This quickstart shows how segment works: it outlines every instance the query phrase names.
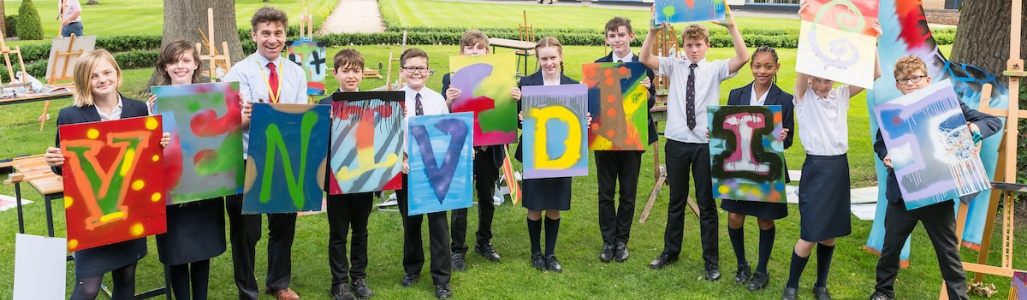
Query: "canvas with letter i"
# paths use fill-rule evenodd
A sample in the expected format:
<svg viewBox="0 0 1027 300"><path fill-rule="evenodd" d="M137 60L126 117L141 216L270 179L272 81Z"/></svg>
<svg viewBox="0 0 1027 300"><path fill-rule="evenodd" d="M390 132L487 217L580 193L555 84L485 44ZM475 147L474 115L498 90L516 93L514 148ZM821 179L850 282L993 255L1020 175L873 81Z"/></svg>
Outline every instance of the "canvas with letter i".
<svg viewBox="0 0 1027 300"><path fill-rule="evenodd" d="M874 106L873 110L893 165L893 170L906 207L910 210L990 189L991 184L975 145L951 83L947 80L942 80L927 87L885 103Z"/></svg>
<svg viewBox="0 0 1027 300"><path fill-rule="evenodd" d="M162 137L161 116L150 116L107 121L64 125L59 128L61 153L66 157L63 168L64 200L69 251L81 250L149 236L166 232L165 197L163 178L164 159L160 141Z"/></svg>
<svg viewBox="0 0 1027 300"><path fill-rule="evenodd" d="M241 102L238 82L210 83L151 87L152 92L157 98L153 111L163 116L163 129L171 134L171 143L163 149L166 158L164 170L168 204L177 204L241 193L243 187L244 165L242 160L233 158L242 158Z"/></svg>
<svg viewBox="0 0 1027 300"><path fill-rule="evenodd" d="M574 84L572 85L537 86L526 86L522 88L522 105L523 109L522 136L523 144L522 149L524 179L565 177L574 176L588 176L587 134L586 127L588 105L587 88L586 84Z"/></svg>
<svg viewBox="0 0 1027 300"><path fill-rule="evenodd" d="M293 213L301 211L314 211L321 210L323 191L327 169L327 157L329 145L330 119L331 105L275 104L259 103L253 105L250 130L242 213L249 214Z"/></svg>
<svg viewBox="0 0 1027 300"><path fill-rule="evenodd" d="M784 150L783 141L780 136L783 129L781 106L707 106L710 134L709 148L710 152L712 188L714 198L781 203L786 203Z"/></svg>
<svg viewBox="0 0 1027 300"><path fill-rule="evenodd" d="M473 161L472 157L473 145L473 114L469 112L448 114L415 116L409 119L408 134L408 162L409 166L408 183L409 188L405 191L408 195L409 208L408 215L417 215L470 207L473 203L472 187L473 173Z"/></svg>
<svg viewBox="0 0 1027 300"><path fill-rule="evenodd" d="M331 128L331 155L330 164L333 180L329 181L329 191L332 195L379 191L387 189L386 184L397 177L402 171L404 106L405 93L401 91L389 91L385 92L338 92L333 94L333 118Z"/></svg>

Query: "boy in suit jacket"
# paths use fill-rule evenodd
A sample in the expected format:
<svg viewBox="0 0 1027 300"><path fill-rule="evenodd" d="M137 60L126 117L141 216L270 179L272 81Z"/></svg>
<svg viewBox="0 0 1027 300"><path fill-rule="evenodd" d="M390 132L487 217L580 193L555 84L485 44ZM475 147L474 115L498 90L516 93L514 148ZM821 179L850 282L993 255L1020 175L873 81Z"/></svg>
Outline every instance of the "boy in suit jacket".
<svg viewBox="0 0 1027 300"><path fill-rule="evenodd" d="M625 262L629 255L627 246L634 214L639 173L643 151L609 151L595 150L594 154L597 172L598 190L598 220L603 242L599 257L602 262L616 261ZM639 57L633 54L630 45L635 37L630 20L620 17L614 17L605 24L605 41L612 49L610 54L596 60L597 63L618 62L639 62ZM647 109L651 109L655 104L656 87L651 84L655 73L647 69L646 79L641 83L649 92ZM655 125L649 115L648 120L648 145L657 141L658 137ZM620 183L620 200L619 207L615 205L614 201L618 178Z"/></svg>

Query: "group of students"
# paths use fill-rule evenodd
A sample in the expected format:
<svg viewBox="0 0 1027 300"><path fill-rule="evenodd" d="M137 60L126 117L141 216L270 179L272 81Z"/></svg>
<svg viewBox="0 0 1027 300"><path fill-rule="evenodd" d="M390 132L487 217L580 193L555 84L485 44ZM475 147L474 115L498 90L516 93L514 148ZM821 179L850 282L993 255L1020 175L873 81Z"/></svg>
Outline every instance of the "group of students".
<svg viewBox="0 0 1027 300"><path fill-rule="evenodd" d="M706 106L720 104L719 83L734 76L748 62L755 80L730 92L727 105L782 105L784 127L781 134L785 149L792 145L795 117L806 154L799 196L800 236L794 247L782 299L796 299L799 279L815 245L817 249L817 279L812 289L816 299L831 299L826 285L836 238L850 234L847 112L850 98L864 89L798 73L793 96L776 85L777 72L781 69L775 49L763 45L750 54L730 14L724 22L734 44L735 56L721 60L706 60L710 33L703 25L690 25L682 31L682 57L658 57L646 50L635 55L629 47L635 36L629 20L616 16L605 25L606 40L613 51L595 62L640 62L651 69L642 83L649 91L649 108L655 103L652 79L657 74L669 78L666 156L670 194L664 249L648 266L657 270L679 260L689 182L691 176L698 205L705 280L720 280L718 215L712 194ZM226 251L224 211L227 211L235 282L241 299L257 299L259 291L254 272L256 243L261 237L262 216L241 214L242 194L167 207L168 233L156 236L160 261L170 267L170 288L177 299L207 299L209 260ZM304 70L281 57L286 37L287 16L283 11L264 6L251 18L251 36L258 50L233 66L223 80L239 82L243 106L242 127L247 130L253 102L306 104ZM902 203L893 171L889 169L885 243L877 269L877 287L870 299L892 299L901 246L919 220L923 221L938 255L950 299L966 299L965 275L960 262L951 202L944 202L908 212ZM403 157L402 189L396 192L402 216L404 287L416 284L425 262L420 223L428 219L430 270L437 298L451 298L450 272L465 270L467 209L453 210L451 225L446 212L407 216L407 155ZM328 195L330 293L334 299L371 298L374 293L366 282L368 222L373 200L373 193ZM601 262L626 262L642 151L596 151ZM83 54L75 66L75 104L59 111L58 125L152 115L153 96L145 103L120 95L121 71L109 52L100 49ZM776 235L774 221L788 215L786 204L723 199L721 208L729 212L727 231L738 262L734 281L753 291L764 289L770 280L767 268ZM541 271L561 272L563 267L555 254L562 212L571 208L572 178L524 179L522 204L527 210L526 224L530 240L530 265ZM75 252L76 283L71 299L95 299L103 274L112 272L114 299L130 299L134 294L135 263L147 254L145 238ZM449 113L452 101L465 92L450 86L450 74L443 75L443 94L424 86L432 72L427 53L413 47L403 52L400 59L406 117ZM502 259L492 245L493 193L505 153L502 145L474 148L474 173L479 215L474 251L492 262ZM295 235L296 214L268 214L268 269L264 292L283 300L300 298L290 287L291 250ZM158 86L198 83L199 54L188 41L166 44L157 61ZM523 78L509 93L519 102L523 86L578 84L563 74L563 49L557 38L541 38L534 48L540 70ZM344 48L334 56L334 74L341 92L357 92L363 76L364 60L359 51ZM925 63L915 56L905 56L895 64L896 87L905 95L929 85ZM742 226L747 215L755 216L760 230L758 261L754 271L746 258ZM971 130L984 138L1002 130L1000 120L961 105ZM488 55L488 37L478 30L468 30L460 40L460 55ZM59 175L64 159L58 146L47 149L46 160ZM649 49L665 24L650 27L641 49ZM874 150L890 169L890 158L879 135ZM165 133L160 145L167 146L171 136ZM519 143L514 158L522 159ZM649 132L657 133L650 117ZM351 253L346 256L347 234ZM331 96L318 103L331 104ZM656 134L650 134L649 143L656 141Z"/></svg>

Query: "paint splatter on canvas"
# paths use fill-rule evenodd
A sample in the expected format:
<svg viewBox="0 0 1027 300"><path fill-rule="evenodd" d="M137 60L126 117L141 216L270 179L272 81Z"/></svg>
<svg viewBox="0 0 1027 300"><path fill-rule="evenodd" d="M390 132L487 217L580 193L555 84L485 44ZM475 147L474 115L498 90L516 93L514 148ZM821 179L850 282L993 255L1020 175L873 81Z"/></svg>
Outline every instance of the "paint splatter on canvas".
<svg viewBox="0 0 1027 300"><path fill-rule="evenodd" d="M330 180L330 194L343 194L378 191L383 190L388 182L397 177L402 169L402 156L404 109L405 93L400 91L391 92L368 92L334 93L332 106L333 112L330 164L334 180Z"/></svg>
<svg viewBox="0 0 1027 300"><path fill-rule="evenodd" d="M588 86L589 111L593 117L592 121L589 127L589 150L626 150L645 151L648 138L648 90L640 84L646 79L647 69L642 63L633 62L627 63L600 63L586 64L582 66L584 76L582 83Z"/></svg>
<svg viewBox="0 0 1027 300"><path fill-rule="evenodd" d="M287 58L291 61L302 67L307 76L307 95L311 96L320 95L325 95L325 79L327 70L326 59L326 45L322 42L317 42L308 38L304 38L297 41L290 41L287 50Z"/></svg>
<svg viewBox="0 0 1027 300"><path fill-rule="evenodd" d="M725 20L727 7L724 0L655 0L654 6L655 12L655 24L660 24L664 22L671 23L698 22L702 21L721 20Z"/></svg>
<svg viewBox="0 0 1027 300"><path fill-rule="evenodd" d="M473 112L417 116L409 118L408 145L409 163L408 189L404 192L408 193L409 208L408 215L417 215L469 207L473 205L473 197L471 192L473 176L472 144Z"/></svg>
<svg viewBox="0 0 1027 300"><path fill-rule="evenodd" d="M453 88L461 90L461 95L452 101L452 112L474 112L474 146L496 145L513 143L516 139L517 127L517 105L510 93L511 89L517 87L516 76L516 59L512 53L478 56L454 56L450 58L450 69L454 72L451 76Z"/></svg>
<svg viewBox="0 0 1027 300"><path fill-rule="evenodd" d="M780 136L783 129L781 106L707 106L710 132L710 140L709 147L711 163L713 197L717 198L780 203L786 203L784 151L783 140Z"/></svg>
<svg viewBox="0 0 1027 300"><path fill-rule="evenodd" d="M161 116L151 116L99 122L64 125L59 128L61 152L66 156L63 172L68 247L69 251L82 250L162 233L166 232L165 197L162 171L164 161L160 142L162 135Z"/></svg>
<svg viewBox="0 0 1027 300"><path fill-rule="evenodd" d="M163 128L171 134L171 143L164 148L165 164L165 185L167 189L167 204L176 204L242 193L244 173L244 165L241 159L242 153L241 106L238 81L213 83L152 87L152 92L157 98L153 111L163 116Z"/></svg>
<svg viewBox="0 0 1027 300"><path fill-rule="evenodd" d="M1011 284L1010 293L1008 299L1013 300L1027 300L1027 273L1019 271L1014 271Z"/></svg>
<svg viewBox="0 0 1027 300"><path fill-rule="evenodd" d="M876 31L871 27L877 21L878 7L878 0L808 0L809 5L801 14L800 34L796 66L798 72L866 88L873 88L876 39Z"/></svg>
<svg viewBox="0 0 1027 300"><path fill-rule="evenodd" d="M583 84L573 85L537 86L526 86L522 88L523 123L522 124L524 179L548 178L577 176L588 176L587 138L585 125L587 112L587 86Z"/></svg>
<svg viewBox="0 0 1027 300"><path fill-rule="evenodd" d="M320 210L327 167L327 154L329 146L330 118L331 105L274 104L259 103L253 105L244 191L243 214L291 213Z"/></svg>
<svg viewBox="0 0 1027 300"><path fill-rule="evenodd" d="M894 167L894 171L907 211L989 189L991 185L975 146L955 94L948 80L943 80L927 87L874 107L875 115Z"/></svg>

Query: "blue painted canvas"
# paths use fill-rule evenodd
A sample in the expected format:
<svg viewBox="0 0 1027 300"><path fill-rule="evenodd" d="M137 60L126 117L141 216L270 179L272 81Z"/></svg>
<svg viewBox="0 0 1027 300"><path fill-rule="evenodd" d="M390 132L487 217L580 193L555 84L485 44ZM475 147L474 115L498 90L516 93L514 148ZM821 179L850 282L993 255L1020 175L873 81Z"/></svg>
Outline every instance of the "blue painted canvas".
<svg viewBox="0 0 1027 300"><path fill-rule="evenodd" d="M248 153L244 191L243 214L293 213L301 211L317 211L321 210L327 164L329 141L331 105L275 104L259 103L253 105L250 129Z"/></svg>
<svg viewBox="0 0 1027 300"><path fill-rule="evenodd" d="M714 198L780 203L786 203L785 181L786 173L784 161L784 145L781 133L783 129L781 106L708 106L708 111L712 189Z"/></svg>
<svg viewBox="0 0 1027 300"><path fill-rule="evenodd" d="M726 6L724 0L656 0L654 4L655 14L654 24L660 24L664 22L672 23L698 22L703 21L722 20L726 20Z"/></svg>
<svg viewBox="0 0 1027 300"><path fill-rule="evenodd" d="M967 125L951 83L947 80L942 80L927 87L885 103L877 105L873 109L894 168L893 168L907 211L990 189L990 182Z"/></svg>
<svg viewBox="0 0 1027 300"><path fill-rule="evenodd" d="M588 88L586 84L577 84L573 85L539 86L523 86L521 100L523 121L522 125L523 159L524 179L584 176L588 176L588 138L586 128L586 118L588 110Z"/></svg>
<svg viewBox="0 0 1027 300"><path fill-rule="evenodd" d="M410 117L407 136L408 140L408 194L409 208L408 215L418 215L471 207L473 203L472 187L473 153L473 134L474 114L470 112Z"/></svg>
<svg viewBox="0 0 1027 300"><path fill-rule="evenodd" d="M401 91L386 91L384 92L338 92L333 94L333 116L331 134L331 147L330 164L333 180L329 181L329 194L346 194L379 191L383 190L388 182L402 171L402 155L404 108L405 93Z"/></svg>

